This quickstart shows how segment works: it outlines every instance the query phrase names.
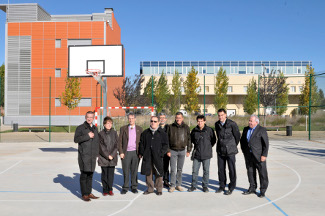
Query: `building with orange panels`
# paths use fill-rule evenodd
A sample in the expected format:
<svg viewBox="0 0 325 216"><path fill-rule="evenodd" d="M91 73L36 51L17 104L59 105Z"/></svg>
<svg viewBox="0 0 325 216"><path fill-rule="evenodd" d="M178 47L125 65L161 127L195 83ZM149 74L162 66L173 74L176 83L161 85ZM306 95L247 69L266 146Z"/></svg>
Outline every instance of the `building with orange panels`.
<svg viewBox="0 0 325 216"><path fill-rule="evenodd" d="M49 115L51 115L51 125L65 125L69 124L69 110L61 104L60 97L65 89L65 80L67 76L68 66L68 47L78 45L121 45L121 30L114 16L113 8L106 8L104 13L96 13L84 15L51 15L45 11L42 7L35 3L30 4L4 4L0 5L0 9L6 13L6 21L5 28L6 32L5 45L5 109L4 124L18 123L20 125L49 125ZM82 98L77 108L73 109L70 113L72 125L79 125L84 119L84 115L87 111L92 110L102 105L101 88L99 84L91 77L87 78L81 78L81 84L80 89ZM107 77L107 96L108 106L119 106L119 101L113 96L113 90L122 85L125 75L123 66L123 77ZM120 110L116 110L109 113L113 116L124 115L124 111Z"/></svg>

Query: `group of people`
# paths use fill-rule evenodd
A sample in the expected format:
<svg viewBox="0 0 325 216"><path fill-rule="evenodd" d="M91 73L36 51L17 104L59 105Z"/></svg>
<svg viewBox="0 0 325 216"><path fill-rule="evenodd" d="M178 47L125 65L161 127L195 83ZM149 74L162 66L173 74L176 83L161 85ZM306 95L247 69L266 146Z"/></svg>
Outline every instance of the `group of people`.
<svg viewBox="0 0 325 216"><path fill-rule="evenodd" d="M167 119L165 114L150 117L150 127L145 130L136 124L136 116L132 112L128 116L129 124L121 127L119 135L112 127L113 119L109 117L105 117L103 122L104 128L100 133L93 123L94 113L90 111L85 114L86 121L76 129L74 140L78 145L78 159L80 171L80 184L82 199L86 201L99 198L92 194L92 179L98 157L98 165L102 168L101 178L103 190L103 196L114 196L113 189L114 173L119 154L122 165L124 182L122 187L121 194L127 194L131 188L132 193L138 193L138 165L142 159L141 174L146 176L147 190L142 194L147 195L153 193L156 187L156 195L162 195L163 186L168 188L169 192L184 191L182 184L182 174L185 158L191 156L192 164L192 180L191 187L187 190L191 192L197 190L198 184L198 173L202 163L203 169L202 187L204 192L208 192L210 163L213 153L212 148L217 143L216 149L217 153L219 186L215 193L223 193L230 196L236 187L236 155L238 151L238 146L240 142L245 161L249 184L249 188L243 194L256 194L257 184L256 175L258 171L260 182L260 190L259 197L265 197L265 193L268 186L268 177L266 163L269 146L268 136L265 128L259 125L259 119L256 115L252 115L249 120L248 126L244 128L242 136L235 122L227 118L226 110L218 109L218 120L215 124L215 131L210 127L206 125L206 117L202 115L197 115L197 126L190 131L189 125L185 124L182 111L175 114L175 122L170 125L166 124ZM227 181L226 164L228 164L229 176L230 181L226 190Z"/></svg>

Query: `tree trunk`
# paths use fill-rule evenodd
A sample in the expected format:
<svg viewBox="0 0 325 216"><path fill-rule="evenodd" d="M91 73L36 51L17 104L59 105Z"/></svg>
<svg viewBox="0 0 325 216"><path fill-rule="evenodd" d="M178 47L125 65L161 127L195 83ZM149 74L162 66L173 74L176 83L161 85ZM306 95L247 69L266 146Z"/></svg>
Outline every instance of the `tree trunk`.
<svg viewBox="0 0 325 216"><path fill-rule="evenodd" d="M264 107L264 127L266 127L266 107Z"/></svg>

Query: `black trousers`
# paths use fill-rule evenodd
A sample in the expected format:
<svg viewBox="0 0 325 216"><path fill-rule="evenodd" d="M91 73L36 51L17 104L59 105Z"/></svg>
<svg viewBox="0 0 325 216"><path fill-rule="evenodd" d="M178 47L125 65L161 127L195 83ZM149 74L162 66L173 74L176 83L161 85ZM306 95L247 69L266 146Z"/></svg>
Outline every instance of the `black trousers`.
<svg viewBox="0 0 325 216"><path fill-rule="evenodd" d="M258 162L256 158L251 153L245 155L245 160L248 178L249 183L250 185L249 190L255 191L257 187L256 173L256 169L258 171L260 183L260 191L263 193L265 193L267 189L269 183L268 179L268 175L267 170L266 161L262 162Z"/></svg>
<svg viewBox="0 0 325 216"><path fill-rule="evenodd" d="M166 153L163 158L163 170L164 168L163 181L165 182L169 182L169 166L170 158Z"/></svg>
<svg viewBox="0 0 325 216"><path fill-rule="evenodd" d="M91 194L92 188L93 172L87 172L81 171L80 178L80 184L81 192L82 196L86 195L87 196Z"/></svg>
<svg viewBox="0 0 325 216"><path fill-rule="evenodd" d="M235 153L234 155L222 156L218 154L218 172L219 182L220 188L221 188L225 189L227 180L226 169L226 162L228 165L230 182L228 185L229 190L234 190L236 186L236 162Z"/></svg>
<svg viewBox="0 0 325 216"><path fill-rule="evenodd" d="M108 192L113 190L112 187L113 187L114 177L115 166L111 166L107 167L101 167L102 171L101 176L102 185L103 189L103 193L108 193Z"/></svg>
<svg viewBox="0 0 325 216"><path fill-rule="evenodd" d="M125 154L124 160L123 158L122 161L122 167L124 179L123 189L125 190L129 190L129 186L130 172L131 174L131 189L137 189L138 185L138 172L139 158L136 152L137 151L127 151Z"/></svg>

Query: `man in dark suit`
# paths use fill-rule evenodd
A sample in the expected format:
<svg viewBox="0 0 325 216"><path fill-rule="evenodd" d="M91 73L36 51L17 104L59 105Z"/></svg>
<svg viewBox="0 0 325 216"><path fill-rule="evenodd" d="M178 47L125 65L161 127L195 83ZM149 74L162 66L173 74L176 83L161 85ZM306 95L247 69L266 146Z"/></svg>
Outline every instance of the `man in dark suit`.
<svg viewBox="0 0 325 216"><path fill-rule="evenodd" d="M170 187L169 178L169 167L170 157L165 152L163 159L163 169L164 167L163 178L164 186L168 188ZM160 113L158 117L159 117L159 122L160 120L159 126L163 131L167 133L167 132L169 125L167 124L166 123L167 120L166 115L165 113Z"/></svg>
<svg viewBox="0 0 325 216"><path fill-rule="evenodd" d="M131 173L131 189L132 193L138 193L137 186L138 188L138 180L137 178L139 161L138 152L140 137L143 130L142 127L135 125L136 118L135 114L131 113L128 116L129 124L122 127L120 129L118 148L119 153L122 163L122 167L124 179L123 190L122 188L121 194L126 194L129 189L129 183L130 171Z"/></svg>
<svg viewBox="0 0 325 216"><path fill-rule="evenodd" d="M252 115L249 120L249 126L244 128L242 136L240 141L243 154L244 154L247 172L248 178L250 185L248 190L243 193L245 195L256 193L257 184L256 177L256 168L259 174L260 184L260 192L259 197L261 198L265 197L265 193L267 189L269 181L268 180L268 176L266 162L267 154L268 156L269 142L267 132L265 128L259 125L259 119L256 115Z"/></svg>

